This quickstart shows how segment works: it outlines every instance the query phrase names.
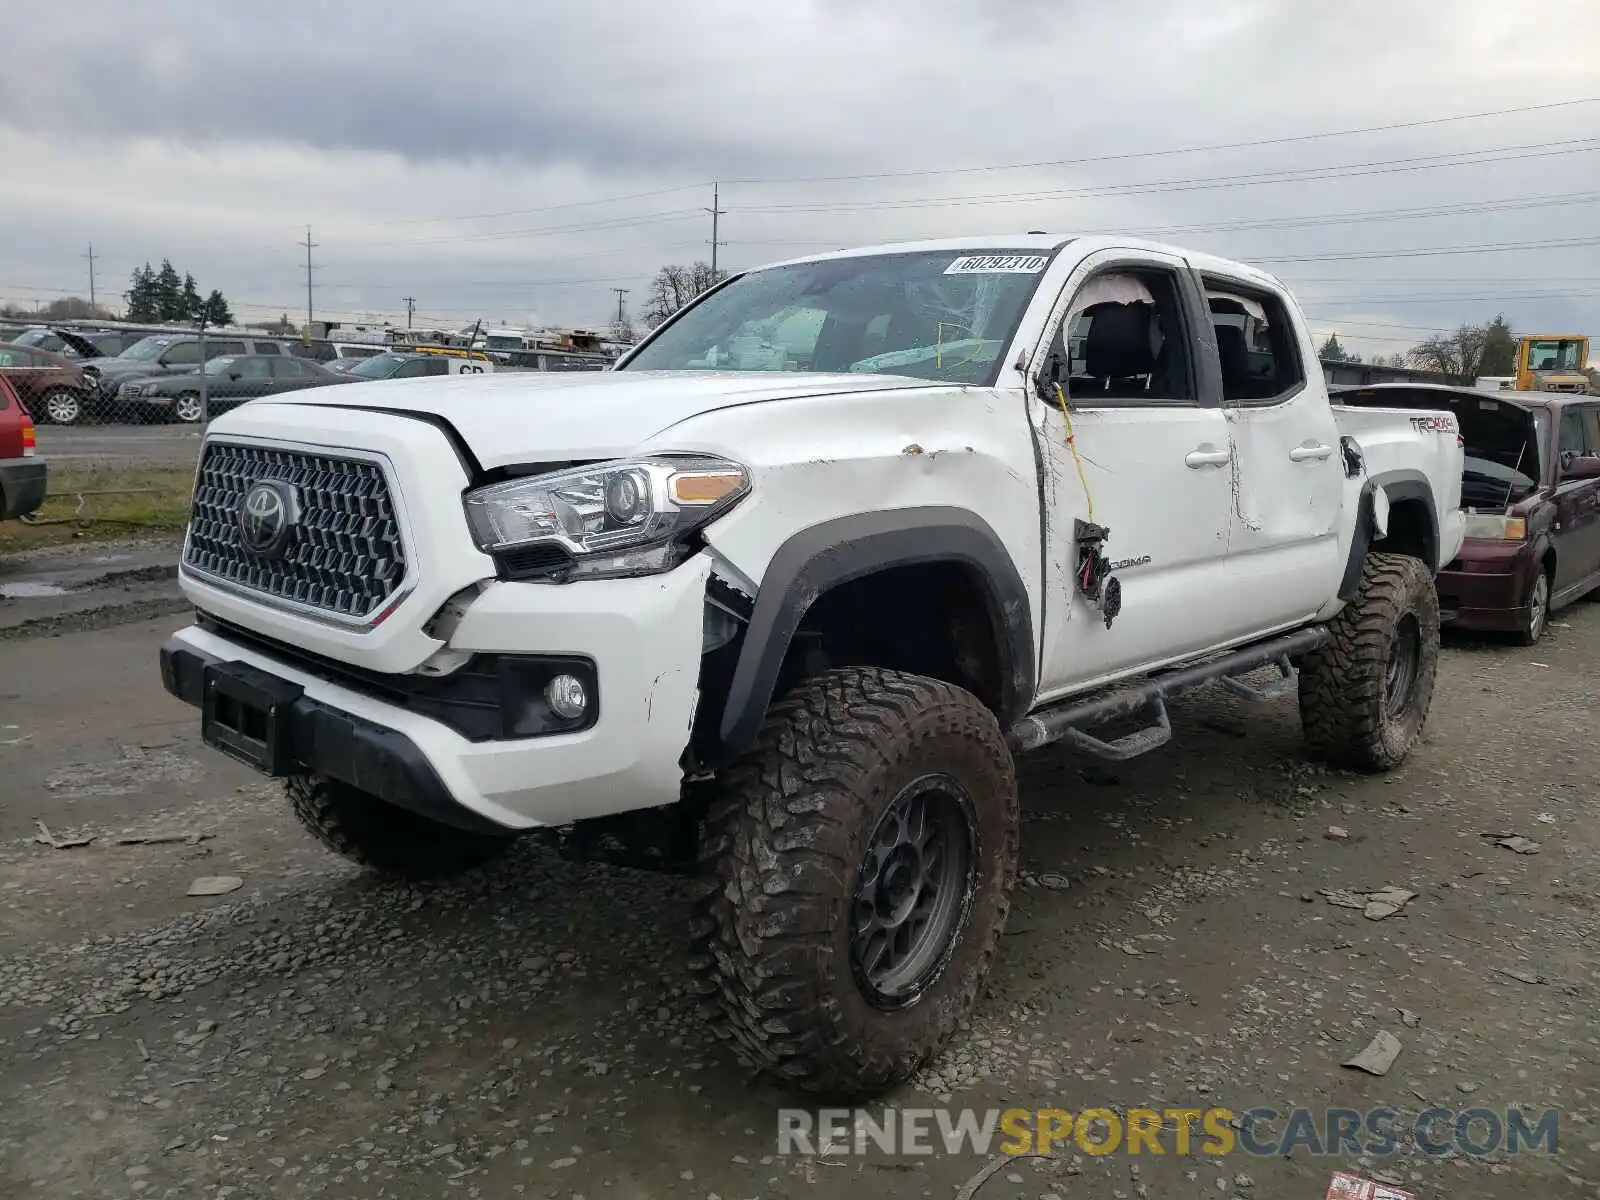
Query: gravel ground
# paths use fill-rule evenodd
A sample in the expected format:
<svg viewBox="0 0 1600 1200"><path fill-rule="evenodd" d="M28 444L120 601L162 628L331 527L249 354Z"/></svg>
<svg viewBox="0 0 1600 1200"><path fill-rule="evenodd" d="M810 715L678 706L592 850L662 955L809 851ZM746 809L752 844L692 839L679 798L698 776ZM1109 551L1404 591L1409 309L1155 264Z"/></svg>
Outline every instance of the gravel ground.
<svg viewBox="0 0 1600 1200"><path fill-rule="evenodd" d="M380 886L312 845L269 785L200 746L195 715L160 692L155 651L178 617L0 643L0 1196L227 1197L951 1197L984 1163L979 1157L779 1156L776 1110L792 1099L742 1072L707 1038L684 992L684 883L565 861L528 842L502 863L443 887ZM1559 1153L1475 1158L1401 1154L1364 1164L1425 1199L1600 1196L1600 1034L1591 1018L1599 980L1594 674L1600 666L1600 604L1558 616L1550 640L1532 651L1460 639L1446 649L1427 742L1400 773L1376 780L1328 772L1304 760L1293 703L1203 694L1176 708L1174 746L1115 770L1053 749L1024 760L1024 879L989 995L971 1028L897 1104L915 1107L1287 1107L1560 1109ZM1338 1158L1211 1156L1185 1153L1017 1159L981 1186L985 1197L1322 1197ZM1392 884L1417 896L1381 921L1332 901ZM1382 1078L1340 1067L1382 1030L1403 1046ZM236 876L243 886L216 898L185 895L197 876ZM1526 836L1539 851L1519 854L1484 833ZM114 844L128 835L177 835L178 842ZM41 819L61 849L34 840Z"/></svg>

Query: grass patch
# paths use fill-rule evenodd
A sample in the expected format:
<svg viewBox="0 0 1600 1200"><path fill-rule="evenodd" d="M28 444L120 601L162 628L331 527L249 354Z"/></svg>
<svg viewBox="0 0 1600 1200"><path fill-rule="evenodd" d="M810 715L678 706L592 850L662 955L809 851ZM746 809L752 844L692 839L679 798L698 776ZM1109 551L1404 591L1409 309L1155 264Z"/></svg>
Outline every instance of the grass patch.
<svg viewBox="0 0 1600 1200"><path fill-rule="evenodd" d="M109 541L140 535L180 534L187 524L194 477L193 467L112 466L52 467L49 474L47 499L35 517L39 524L16 521L0 522L0 551L17 551L80 540Z"/></svg>

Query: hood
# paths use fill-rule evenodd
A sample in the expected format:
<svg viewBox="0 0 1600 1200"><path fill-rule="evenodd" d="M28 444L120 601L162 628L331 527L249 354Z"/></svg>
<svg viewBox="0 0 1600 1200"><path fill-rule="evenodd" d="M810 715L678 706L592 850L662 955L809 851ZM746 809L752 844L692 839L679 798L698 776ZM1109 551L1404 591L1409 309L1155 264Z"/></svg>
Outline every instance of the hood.
<svg viewBox="0 0 1600 1200"><path fill-rule="evenodd" d="M100 359L104 357L103 352L96 344L69 329L52 328L51 332L61 339L76 354L83 359Z"/></svg>
<svg viewBox="0 0 1600 1200"><path fill-rule="evenodd" d="M693 417L730 407L822 395L920 389L939 385L916 379L861 374L647 371L608 371L565 373L528 372L360 382L359 386L312 390L253 401L251 407L324 405L420 412L444 418L457 431L485 468L553 460L597 460L627 455L658 433Z"/></svg>

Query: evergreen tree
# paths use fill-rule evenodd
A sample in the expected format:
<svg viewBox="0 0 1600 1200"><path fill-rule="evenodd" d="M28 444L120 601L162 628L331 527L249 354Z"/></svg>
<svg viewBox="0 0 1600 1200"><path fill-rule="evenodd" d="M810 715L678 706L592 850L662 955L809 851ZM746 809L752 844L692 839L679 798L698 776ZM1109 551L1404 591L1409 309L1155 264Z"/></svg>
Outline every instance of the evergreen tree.
<svg viewBox="0 0 1600 1200"><path fill-rule="evenodd" d="M201 310L203 302L198 292L196 282L191 274L185 273L183 280L180 298L180 303L182 311L182 319L191 320L196 318Z"/></svg>
<svg viewBox="0 0 1600 1200"><path fill-rule="evenodd" d="M1486 337L1480 374L1488 376L1510 376L1516 373L1517 337L1503 316L1498 314L1486 329Z"/></svg>
<svg viewBox="0 0 1600 1200"><path fill-rule="evenodd" d="M127 298L126 317L131 322L146 323L160 320L155 294L155 275L148 262L132 273Z"/></svg>
<svg viewBox="0 0 1600 1200"><path fill-rule="evenodd" d="M213 289L205 300L203 305L204 317L208 325L215 326L225 326L234 324L234 318L225 299L219 290Z"/></svg>
<svg viewBox="0 0 1600 1200"><path fill-rule="evenodd" d="M156 274L153 285L154 301L158 319L167 322L184 320L186 315L183 311L183 293L182 280L168 258L163 260L162 266Z"/></svg>

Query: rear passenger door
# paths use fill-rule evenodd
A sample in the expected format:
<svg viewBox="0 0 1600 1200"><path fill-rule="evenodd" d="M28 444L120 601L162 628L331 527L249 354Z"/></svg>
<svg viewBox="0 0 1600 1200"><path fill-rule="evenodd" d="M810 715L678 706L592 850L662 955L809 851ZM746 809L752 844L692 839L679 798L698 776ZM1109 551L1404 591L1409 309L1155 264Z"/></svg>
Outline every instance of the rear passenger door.
<svg viewBox="0 0 1600 1200"><path fill-rule="evenodd" d="M1558 599L1569 599L1560 595L1565 589L1581 587L1600 568L1600 479L1567 479L1564 474L1576 459L1600 457L1600 406L1589 404L1571 404L1561 409L1555 500L1557 508L1556 552L1557 560L1552 591Z"/></svg>
<svg viewBox="0 0 1600 1200"><path fill-rule="evenodd" d="M1142 251L1100 251L1078 264L1057 301L1037 361L1058 365L1067 406L1030 394L1030 416L1046 461L1042 475L1047 511L1047 599L1042 691L1046 697L1194 654L1226 641L1229 629L1226 542L1230 513L1232 456L1224 417L1198 368L1197 337L1206 318L1197 289L1181 258ZM1077 520L1091 521L1110 530L1103 550L1121 587L1121 608L1111 628L1077 587Z"/></svg>
<svg viewBox="0 0 1600 1200"><path fill-rule="evenodd" d="M1211 321L1224 412L1235 457L1228 540L1235 586L1229 602L1238 633L1263 632L1304 622L1335 595L1344 567L1338 536L1345 484L1337 430L1314 345L1288 295L1260 283L1207 274L1201 276Z"/></svg>

